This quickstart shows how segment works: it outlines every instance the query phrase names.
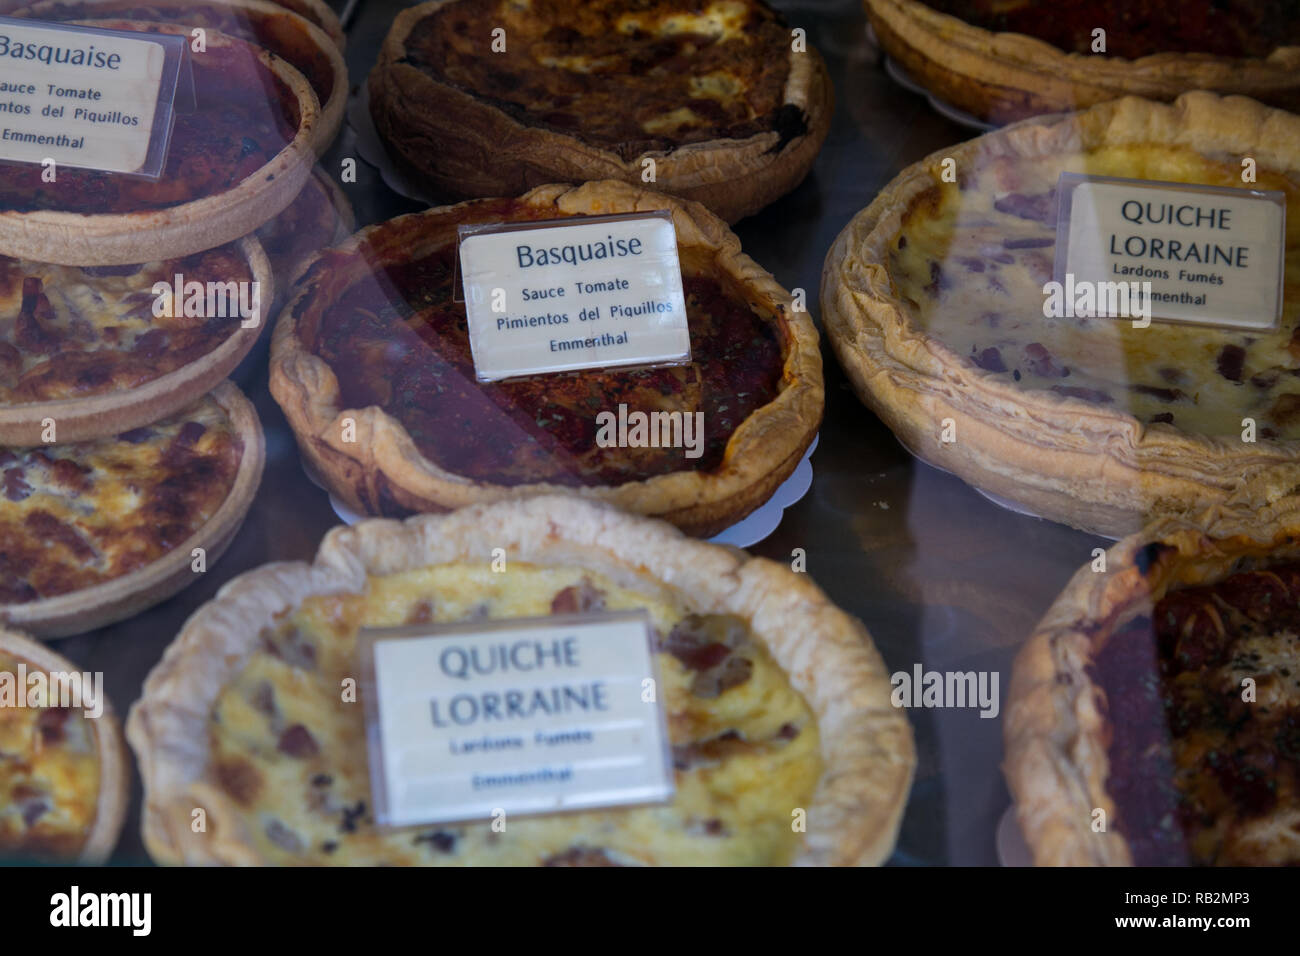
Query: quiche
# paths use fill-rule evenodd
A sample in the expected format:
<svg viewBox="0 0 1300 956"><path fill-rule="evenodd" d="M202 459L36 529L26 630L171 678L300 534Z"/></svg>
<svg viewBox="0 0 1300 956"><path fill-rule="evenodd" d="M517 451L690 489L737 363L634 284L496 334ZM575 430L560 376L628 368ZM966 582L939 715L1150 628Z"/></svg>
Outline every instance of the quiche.
<svg viewBox="0 0 1300 956"><path fill-rule="evenodd" d="M206 53L190 55L197 109L176 113L164 171L158 181L78 168L59 168L54 182L43 182L44 167L32 164L0 165L0 246L9 256L64 265L125 265L193 254L245 236L281 211L299 193L312 168L320 105L306 80L292 66L255 45L209 30ZM95 26L123 31L189 34L186 26L100 18Z"/></svg>
<svg viewBox="0 0 1300 956"><path fill-rule="evenodd" d="M1151 0L924 0L863 0L879 45L914 78L939 98L986 121L1001 123L1039 114L1086 107L1126 95L1169 101L1192 89L1244 95L1287 110L1300 110L1300 23L1292 0L1184 0L1175 4ZM1105 51L1097 50L1097 30L1104 31Z"/></svg>
<svg viewBox="0 0 1300 956"><path fill-rule="evenodd" d="M1300 512L1294 487L1265 507L1234 502L1212 506L1197 518L1165 517L1112 547L1100 572L1091 564L1077 572L1015 661L1005 726L1005 770L1022 830L1038 865L1294 865L1300 862Z"/></svg>
<svg viewBox="0 0 1300 956"><path fill-rule="evenodd" d="M128 739L136 753L145 785L144 841L161 864L688 865L875 864L891 851L915 762L911 734L903 713L891 705L888 673L862 625L833 606L810 580L769 561L687 538L669 525L570 496L544 496L395 521L369 520L327 533L313 564L275 564L241 575L191 618L149 678L128 719ZM652 623L676 781L676 797L668 804L508 819L503 833L489 823L391 829L375 827L367 772L364 702L343 703L339 682L357 674L359 628L644 609ZM195 807L205 810L206 831L190 827ZM493 571L493 549L505 550L506 566Z"/></svg>
<svg viewBox="0 0 1300 956"><path fill-rule="evenodd" d="M224 382L192 406L160 422L91 442L0 450L0 624L11 624L48 638L93 630L155 605L193 581L220 557L243 521L261 476L264 458L263 434L252 406L232 384Z"/></svg>
<svg viewBox="0 0 1300 956"><path fill-rule="evenodd" d="M1029 120L938 153L905 170L843 230L827 257L821 289L827 334L860 396L916 455L1028 511L1098 533L1121 536L1141 528L1151 516L1186 511L1233 493L1245 479L1282 462L1297 466L1300 442L1300 118L1250 101L1197 92L1168 105L1130 97L1078 113ZM1242 157L1256 159L1259 178L1246 188L1281 191L1287 203L1283 315L1276 331L1253 332L1155 321L1143 329L1116 318L1045 318L1044 286L1052 279L1056 237L1056 185L1063 172L1242 188ZM945 182L945 159L955 162L956 182Z"/></svg>
<svg viewBox="0 0 1300 956"><path fill-rule="evenodd" d="M345 47L345 35L338 17L325 0L267 0L273 5L290 11L311 23L327 35L341 52ZM0 0L0 15L15 16L31 5L31 0Z"/></svg>
<svg viewBox="0 0 1300 956"><path fill-rule="evenodd" d="M38 642L16 632L0 628L0 863L60 862L101 863L109 856L118 840L127 805L129 771L119 723L111 704L102 695L102 682Z"/></svg>
<svg viewBox="0 0 1300 956"><path fill-rule="evenodd" d="M716 534L759 506L792 473L816 433L824 407L820 357L813 323L763 269L741 253L737 238L704 207L615 182L544 186L516 199L481 200L414 214L364 229L346 243L315 257L277 323L272 345L271 389L294 431L303 454L338 498L360 513L397 516L562 489L669 520L697 535ZM476 382L463 307L455 288L457 227L463 224L547 220L573 216L665 209L671 211L677 233L693 358L690 364L660 368L587 370L486 384ZM632 412L695 415L704 432L696 447L608 447L599 440L601 412L616 414L621 405Z"/></svg>
<svg viewBox="0 0 1300 956"><path fill-rule="evenodd" d="M713 0L709 2L600 0L578 4L557 0L435 0L403 10L394 21L368 83L374 125L400 168L440 193L457 198L514 195L541 184L609 179L652 184L659 190L703 203L729 223L756 212L797 186L807 174L829 130L834 92L821 57L761 0Z"/></svg>
<svg viewBox="0 0 1300 956"><path fill-rule="evenodd" d="M339 45L316 25L282 6L259 0L43 0L15 11L11 16L56 22L81 21L92 27L99 18L181 24L189 28L213 30L256 44L286 61L306 79L318 99L319 115L314 130L313 145L318 153L323 153L333 141L341 125L347 97L347 71Z"/></svg>
<svg viewBox="0 0 1300 956"><path fill-rule="evenodd" d="M79 268L0 257L0 378L0 444L33 446L44 441L75 442L113 435L170 415L202 396L235 368L257 339L269 313L275 289L267 257L257 239L249 238L192 255L144 264ZM176 276L182 276L181 295L176 295Z"/></svg>

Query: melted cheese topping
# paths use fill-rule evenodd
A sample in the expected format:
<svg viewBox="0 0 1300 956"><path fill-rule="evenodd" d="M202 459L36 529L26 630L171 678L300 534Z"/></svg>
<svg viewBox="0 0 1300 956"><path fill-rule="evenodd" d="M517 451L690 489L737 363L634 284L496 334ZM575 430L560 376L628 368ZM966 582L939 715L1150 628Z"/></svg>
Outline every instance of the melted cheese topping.
<svg viewBox="0 0 1300 956"><path fill-rule="evenodd" d="M1283 318L1276 332L1245 332L1160 322L1139 330L1127 319L1045 318L1043 285L1053 278L1057 178L1062 172L1241 187L1239 159L1219 161L1185 149L1141 145L1030 160L989 154L974 161L955 184L939 181L913 204L892 247L889 266L896 288L919 327L984 372L1028 390L1047 390L1102 406L1127 410L1144 423L1163 422L1195 433L1219 436L1240 435L1245 415L1257 419L1260 437L1300 438L1300 235L1300 185L1262 168L1254 188L1287 192L1287 243Z"/></svg>
<svg viewBox="0 0 1300 956"><path fill-rule="evenodd" d="M206 397L185 412L166 421L112 439L25 449L0 449L0 605L50 597L99 584L145 566L185 541L215 514L233 486L243 448L224 409Z"/></svg>
<svg viewBox="0 0 1300 956"><path fill-rule="evenodd" d="M366 594L311 598L295 611L223 690L212 711L210 727L214 777L235 802L260 853L272 863L533 865L541 863L785 864L794 857L798 836L791 829L792 809L808 805L821 772L816 721L783 672L736 619L693 619L682 607L632 591L577 568L545 568L512 562L505 574L480 565L452 564L370 579ZM340 681L356 675L356 633L360 627L544 615L600 603L608 610L646 608L666 650L659 655L661 683L678 772L676 799L669 805L510 819L505 832L493 832L487 823L378 832L372 824L362 706L340 701ZM730 633L729 663L703 672L680 636L683 626L708 634ZM717 682L719 670L745 677ZM598 603L573 604L585 595Z"/></svg>
<svg viewBox="0 0 1300 956"><path fill-rule="evenodd" d="M81 849L95 820L99 787L99 764L93 733L83 712L78 709L22 707L8 697L8 689L0 690L0 856L22 859L74 857ZM21 693L25 688L17 687L19 661L0 652L0 680ZM28 664L27 674L37 670Z"/></svg>
<svg viewBox="0 0 1300 956"><path fill-rule="evenodd" d="M85 397L137 387L183 366L214 350L239 328L240 316L217 317L187 316L170 295L163 299L152 291L156 282L174 289L175 275L181 275L184 283L245 283L253 279L250 267L236 246L227 246L181 259L120 267L82 268L45 264L0 257L0 405ZM155 302L160 302L159 315L154 314Z"/></svg>

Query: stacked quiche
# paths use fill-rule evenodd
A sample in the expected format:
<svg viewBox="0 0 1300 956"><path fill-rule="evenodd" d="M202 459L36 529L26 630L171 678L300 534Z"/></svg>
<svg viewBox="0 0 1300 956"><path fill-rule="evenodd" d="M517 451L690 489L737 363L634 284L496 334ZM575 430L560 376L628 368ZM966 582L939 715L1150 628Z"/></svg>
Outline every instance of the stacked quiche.
<svg viewBox="0 0 1300 956"><path fill-rule="evenodd" d="M258 2L87 2L43 3L10 11L10 15L134 32L186 36L194 103L179 99L162 174L154 180L86 169L14 164L0 168L0 413L0 620L44 637L83 632L137 612L191 582L220 556L246 514L263 467L262 433L252 406L226 378L255 345L268 321L277 286L286 285L305 257L351 227L346 199L313 165L338 129L346 86L338 24L322 5L302 3L294 9Z"/></svg>

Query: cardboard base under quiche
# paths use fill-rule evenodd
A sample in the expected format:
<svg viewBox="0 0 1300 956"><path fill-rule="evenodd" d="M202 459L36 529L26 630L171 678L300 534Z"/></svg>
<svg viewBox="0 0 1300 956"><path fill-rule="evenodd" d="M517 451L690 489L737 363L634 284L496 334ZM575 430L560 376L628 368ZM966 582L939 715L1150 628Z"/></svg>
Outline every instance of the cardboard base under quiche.
<svg viewBox="0 0 1300 956"><path fill-rule="evenodd" d="M793 473L783 482L763 505L730 527L707 539L711 543L746 548L758 543L772 534L780 524L785 510L800 501L810 489L813 477L811 458L818 445L819 436L814 436L810 447ZM307 461L303 460L303 469L309 479L328 494L331 506L335 513L345 524L353 525L370 517L354 510L332 493L313 470Z"/></svg>

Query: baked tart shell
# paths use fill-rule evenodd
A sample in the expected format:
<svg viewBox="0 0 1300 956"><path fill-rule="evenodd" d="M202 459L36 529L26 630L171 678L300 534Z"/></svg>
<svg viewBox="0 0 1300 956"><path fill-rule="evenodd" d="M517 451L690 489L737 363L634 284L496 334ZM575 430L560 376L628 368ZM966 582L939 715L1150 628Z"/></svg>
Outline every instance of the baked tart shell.
<svg viewBox="0 0 1300 956"><path fill-rule="evenodd" d="M1085 108L1130 94L1167 102L1192 89L1243 95L1289 110L1300 108L1300 46L1281 47L1266 58L1232 58L1207 54L1159 53L1131 60L1114 56L1068 53L1046 42L1021 34L992 32L912 0L863 0L878 42L913 78L941 100L982 119L1000 124L1039 114Z"/></svg>
<svg viewBox="0 0 1300 956"><path fill-rule="evenodd" d="M792 298L759 266L740 251L739 241L720 220L701 206L613 181L574 186L552 185L537 188L519 199L520 203L554 210L556 215L589 215L669 209L673 215L679 246L710 257L716 273L751 293L782 323L785 348L782 392L743 422L729 440L722 465L710 473L683 471L613 486L583 487L572 493L609 502L630 511L666 519L692 534L715 535L762 504L797 466L820 425L824 399L817 334L808 313L796 311ZM388 514L394 507L415 512L442 511L467 505L571 489L545 484L498 485L453 474L425 458L402 423L374 405L363 409L341 409L337 376L327 363L306 349L296 330L308 310L330 307L315 300L315 288L327 278L308 269L279 318L272 341L271 390L290 422L304 456L334 494L359 513ZM429 241L425 249L404 246L400 253L414 256L454 240L456 226L473 204L467 203L413 215L429 221L418 233ZM368 233L379 226L359 232L339 249L359 255ZM344 418L355 421L355 442L342 441Z"/></svg>
<svg viewBox="0 0 1300 956"><path fill-rule="evenodd" d="M1174 587L1214 584L1233 574L1244 561L1295 561L1300 555L1300 499L1296 498L1295 473L1285 469L1263 489L1208 508L1199 517L1164 517L1112 546L1105 554L1105 571L1094 571L1092 560L1079 569L1040 622L1014 662L1004 727L1004 772L1014 799L1018 821L1037 866L1133 865L1133 855L1124 834L1114 825L1117 804L1107 790L1110 730L1104 707L1104 693L1087 673L1108 639L1136 615L1146 613ZM1092 830L1093 811L1103 809L1110 824L1103 833ZM1289 483L1290 487L1278 496L1276 489Z"/></svg>
<svg viewBox="0 0 1300 956"><path fill-rule="evenodd" d="M242 440L242 453L237 473L227 496L210 519L187 540L158 559L116 579L65 594L20 604L0 605L0 624L16 626L43 638L56 638L87 632L133 616L169 598L196 580L197 573L192 568L192 549L203 547L209 567L220 558L242 525L260 483L265 460L265 440L259 420L252 405L236 386L227 381L219 383L209 394L230 418L233 431Z"/></svg>
<svg viewBox="0 0 1300 956"><path fill-rule="evenodd" d="M557 131L522 124L499 108L468 92L437 80L406 62L407 38L419 22L451 0L434 0L404 10L395 20L369 78L370 106L375 124L396 164L413 177L430 183L446 196L463 198L517 195L545 183L605 180L642 184L644 159L654 159L658 190L701 203L730 224L754 213L796 187L806 177L830 129L833 107L833 87L822 59L814 49L792 54L784 102L802 110L807 130L784 146L775 130L742 139L717 139L624 159L617 154Z"/></svg>
<svg viewBox="0 0 1300 956"><path fill-rule="evenodd" d="M101 716L88 722L93 733L99 766L99 789L94 822L75 861L79 864L92 865L105 862L117 844L125 818L129 796L129 763L118 717L110 702L105 698ZM9 655L47 672L80 672L84 670L37 641L0 625L0 653Z"/></svg>
<svg viewBox="0 0 1300 956"><path fill-rule="evenodd" d="M227 339L210 352L191 363L135 388L88 397L0 406L0 446L34 446L42 443L43 422L50 418L56 423L58 443L80 442L111 436L164 419L197 400L224 380L250 351L267 324L275 292L274 277L265 253L256 239L250 236L240 240L239 245L252 271L253 280L260 283L262 308L257 324L249 328L238 327Z"/></svg>
<svg viewBox="0 0 1300 956"><path fill-rule="evenodd" d="M235 578L191 618L146 681L143 694L130 711L126 735L137 756L145 788L143 839L153 859L165 864L256 864L261 862L230 799L213 781L209 769L208 708L261 643L261 632L310 596L360 591L370 575L390 574L446 562L491 562L493 548L505 548L511 559L543 565L581 566L655 594L668 587L691 608L743 617L817 717L824 770L808 809L809 824L796 863L864 865L883 862L894 844L914 765L912 735L904 714L891 705L889 673L861 624L832 605L807 577L736 550L691 540L672 527L567 495L468 508L448 515L414 517L403 522L372 520L334 529L324 539L313 563L272 564ZM208 832L195 835L189 822L195 805L207 808Z"/></svg>
<svg viewBox="0 0 1300 956"><path fill-rule="evenodd" d="M950 156L959 167L973 162L994 136L999 155L1038 157L1090 147L1161 142L1229 156L1251 155L1270 168L1300 174L1300 118L1240 97L1224 98L1198 91L1167 105L1130 97L1079 113L1039 117L934 154L906 169L845 227L827 255L821 289L823 321L834 350L858 394L914 455L1030 512L1092 532L1118 537L1135 532L1157 515L1192 511L1237 492L1245 480L1285 462L1300 467L1300 449L1295 442L1206 437L1163 424L1143 424L1130 414L1045 390L1022 389L978 369L918 326L888 272L890 247L914 201L934 185L934 171ZM959 440L942 442L943 422L952 420Z"/></svg>
<svg viewBox="0 0 1300 956"><path fill-rule="evenodd" d="M200 5L226 8L261 37L246 36L248 42L264 45L270 43L266 48L292 64L298 58L327 62L330 81L330 95L322 100L318 90L319 117L314 131L313 146L319 155L329 148L342 125L348 93L347 71L340 46L314 22L284 6L265 0L204 0ZM129 17L132 10L144 6L170 12L170 22L197 25L185 15L191 4L183 0L143 2L139 0L79 0L76 4L84 15L82 22L93 25L95 20ZM19 9L14 15L18 17L50 20L51 7L55 13L65 0L44 0ZM294 56L282 55L294 51Z"/></svg>
<svg viewBox="0 0 1300 956"><path fill-rule="evenodd" d="M249 234L286 207L300 191L313 168L320 111L316 96L303 76L288 63L252 44L244 44L290 91L296 99L300 122L295 137L268 162L229 190L170 207L146 212L87 214L57 210L0 211L0 249L5 255L62 265L93 266L123 265L180 257L220 246ZM141 21L103 19L92 22L95 27L128 31L188 34L188 28L175 24L158 24ZM206 38L209 48L243 42L209 30Z"/></svg>

